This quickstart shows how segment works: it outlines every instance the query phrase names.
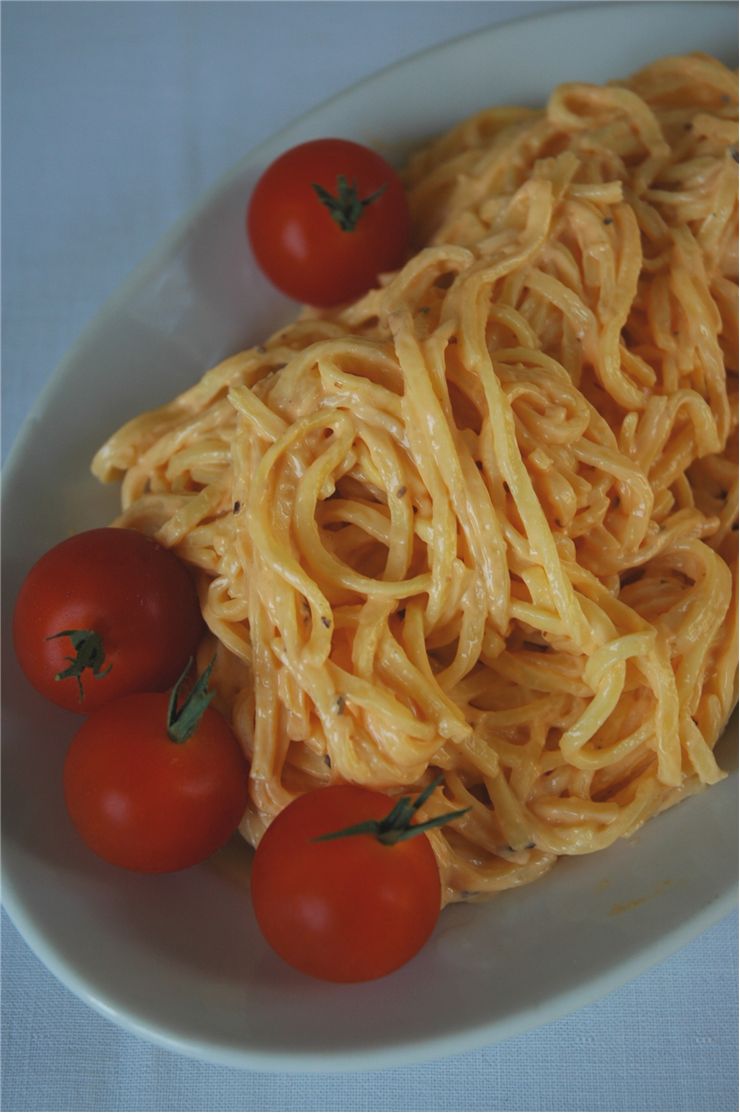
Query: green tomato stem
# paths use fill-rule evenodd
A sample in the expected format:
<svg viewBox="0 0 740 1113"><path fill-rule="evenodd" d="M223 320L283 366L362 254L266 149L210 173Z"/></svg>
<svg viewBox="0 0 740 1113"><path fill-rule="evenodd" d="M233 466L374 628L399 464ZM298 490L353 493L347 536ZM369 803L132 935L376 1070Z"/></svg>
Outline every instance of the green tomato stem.
<svg viewBox="0 0 740 1113"><path fill-rule="evenodd" d="M102 669L105 659L105 651L101 636L96 631L80 629L81 630L64 630L50 636L45 640L52 640L62 637L70 638L76 656L66 658L70 663L68 667L55 675L54 680L59 681L73 677L78 683L80 703L84 701L84 692L81 678L85 670L89 669L94 679L100 679L106 676L111 671L112 665Z"/></svg>
<svg viewBox="0 0 740 1113"><path fill-rule="evenodd" d="M387 187L385 183L372 194L365 198L360 198L356 183L349 184L344 175L337 175L337 193L336 197L323 187L313 182L312 187L318 198L327 208L332 218L345 233L354 231L365 208L375 202L385 191Z"/></svg>
<svg viewBox="0 0 740 1113"><path fill-rule="evenodd" d="M466 814L471 809L465 808L434 817L421 823L412 823L413 816L426 801L443 780L441 774L431 782L415 800L406 796L399 799L385 818L381 820L367 820L335 832L316 837L313 841L330 841L356 835L370 835L383 844L391 846L425 832L443 825Z"/></svg>
<svg viewBox="0 0 740 1113"><path fill-rule="evenodd" d="M217 692L208 689L209 679L216 659L215 655L197 681L179 709L177 705L181 688L187 677L193 662L191 657L173 689L169 697L167 716L167 734L171 741L177 744L185 743L197 730L204 712Z"/></svg>

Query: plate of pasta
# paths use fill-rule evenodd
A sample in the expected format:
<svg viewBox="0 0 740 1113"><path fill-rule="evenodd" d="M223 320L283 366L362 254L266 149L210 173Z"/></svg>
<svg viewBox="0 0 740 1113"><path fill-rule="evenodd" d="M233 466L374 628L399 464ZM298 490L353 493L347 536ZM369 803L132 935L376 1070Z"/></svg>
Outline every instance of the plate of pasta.
<svg viewBox="0 0 740 1113"><path fill-rule="evenodd" d="M107 1017L169 1048L222 1063L283 1071L388 1066L474 1047L540 1024L605 993L680 946L731 908L735 898L737 631L737 80L732 56L734 7L700 4L611 6L556 12L456 41L399 64L314 111L246 157L160 245L87 331L46 390L15 448L6 473L6 599L14 598L33 559L65 537L108 523L153 538L191 571L204 626L195 657L249 765L248 802L231 843L195 868L155 876L113 869L88 853L67 819L61 787L65 749L78 724L28 688L5 641L4 838L5 906L52 972ZM392 974L348 987L305 977L283 964L262 939L248 898L252 850L294 802L332 786L355 786L415 802L439 877L439 920L423 950ZM265 279L244 238L244 209L266 167L298 145L326 136L353 137L397 166L410 214L410 242L402 260L357 297L317 308L290 302ZM33 538L20 528L32 504L38 525Z"/></svg>

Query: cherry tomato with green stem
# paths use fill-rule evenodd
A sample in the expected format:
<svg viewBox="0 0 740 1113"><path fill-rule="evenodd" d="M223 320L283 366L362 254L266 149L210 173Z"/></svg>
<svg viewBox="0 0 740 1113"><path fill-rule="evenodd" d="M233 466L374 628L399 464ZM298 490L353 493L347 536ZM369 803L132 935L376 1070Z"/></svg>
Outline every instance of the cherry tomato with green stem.
<svg viewBox="0 0 740 1113"><path fill-rule="evenodd" d="M115 700L93 712L74 736L67 755L63 774L65 801L70 818L85 843L97 855L112 864L133 871L155 873L177 871L199 863L224 845L236 830L247 806L249 766L237 740L223 716L208 705L214 693L208 690L209 665L181 706L177 706L185 673L171 693L137 693Z"/></svg>
<svg viewBox="0 0 740 1113"><path fill-rule="evenodd" d="M399 268L408 254L411 223L403 185L396 171L380 155L366 147L345 139L327 138L305 142L283 153L266 169L256 185L247 209L247 233L258 264L272 283L291 298L322 308L353 300L374 286L381 273Z"/></svg>
<svg viewBox="0 0 740 1113"><path fill-rule="evenodd" d="M13 634L16 656L28 680L48 700L68 710L88 713L110 700L135 691L162 691L171 687L194 652L204 629L194 583L186 567L175 555L149 537L130 529L105 527L76 534L47 551L30 570L21 587L14 610Z"/></svg>
<svg viewBox="0 0 740 1113"><path fill-rule="evenodd" d="M459 810L415 825L410 820L439 782L433 782L414 802L407 797L395 801L381 792L345 784L316 789L293 800L271 823L256 850L251 875L251 893L256 920L266 940L287 963L309 976L336 982L359 982L384 976L406 963L422 948L434 929L440 911L441 887L436 858L424 831L464 814Z"/></svg>

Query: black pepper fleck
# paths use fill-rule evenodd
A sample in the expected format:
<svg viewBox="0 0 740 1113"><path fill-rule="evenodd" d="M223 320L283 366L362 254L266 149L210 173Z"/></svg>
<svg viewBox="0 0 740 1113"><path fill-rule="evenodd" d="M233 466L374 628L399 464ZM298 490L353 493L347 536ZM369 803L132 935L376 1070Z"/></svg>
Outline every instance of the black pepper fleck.
<svg viewBox="0 0 740 1113"><path fill-rule="evenodd" d="M604 218L603 223L605 225L609 225L613 224L613 218L609 217L605 217L607 218Z"/></svg>
<svg viewBox="0 0 740 1113"><path fill-rule="evenodd" d="M327 628L331 628L331 619L325 616L322 616L321 619L322 624Z"/></svg>
<svg viewBox="0 0 740 1113"><path fill-rule="evenodd" d="M233 507L233 512L234 514L238 513L241 508L241 504L238 500L234 502Z"/></svg>

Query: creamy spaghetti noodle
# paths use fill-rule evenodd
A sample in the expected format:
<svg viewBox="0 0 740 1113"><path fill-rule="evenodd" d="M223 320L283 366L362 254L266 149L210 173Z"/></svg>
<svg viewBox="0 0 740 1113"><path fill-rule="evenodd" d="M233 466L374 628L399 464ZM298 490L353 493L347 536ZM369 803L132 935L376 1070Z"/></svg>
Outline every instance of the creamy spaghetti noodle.
<svg viewBox="0 0 740 1113"><path fill-rule="evenodd" d="M542 111L495 107L468 120L412 158L404 174L419 248L403 268L357 302L329 312L306 311L265 343L229 358L168 405L130 421L99 450L92 469L103 480L122 478L123 524L153 534L197 570L202 608L209 630L202 661L217 649L217 696L251 761L251 803L241 831L252 844L295 794L338 780L411 793L442 774L425 816L467 807L466 815L431 833L446 900L474 899L539 878L559 857L598 850L722 775L712 752L736 699L737 345L737 91L735 74L705 55L661 59L622 83L562 85Z"/></svg>

